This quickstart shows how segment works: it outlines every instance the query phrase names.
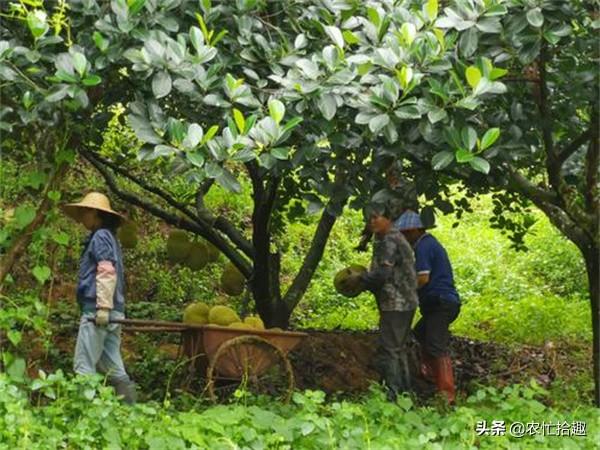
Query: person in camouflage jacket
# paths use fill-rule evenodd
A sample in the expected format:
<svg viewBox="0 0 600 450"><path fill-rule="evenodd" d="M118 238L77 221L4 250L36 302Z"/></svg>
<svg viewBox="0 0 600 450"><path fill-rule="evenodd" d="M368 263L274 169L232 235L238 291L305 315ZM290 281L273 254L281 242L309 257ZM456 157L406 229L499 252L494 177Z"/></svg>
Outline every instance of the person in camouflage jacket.
<svg viewBox="0 0 600 450"><path fill-rule="evenodd" d="M373 209L367 213L369 218L369 230L375 235L372 260L370 270L361 276L363 286L374 294L380 314L380 327L379 344L375 364L382 377L388 391L388 397L393 401L398 393L411 390L411 386L406 347L413 319L418 303L414 254L410 245L401 233L393 228L391 219L381 210Z"/></svg>

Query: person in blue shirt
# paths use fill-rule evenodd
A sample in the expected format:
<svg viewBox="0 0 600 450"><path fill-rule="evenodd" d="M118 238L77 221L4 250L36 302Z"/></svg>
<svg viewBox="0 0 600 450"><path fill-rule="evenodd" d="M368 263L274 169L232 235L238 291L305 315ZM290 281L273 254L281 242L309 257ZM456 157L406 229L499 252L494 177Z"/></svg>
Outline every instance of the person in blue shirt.
<svg viewBox="0 0 600 450"><path fill-rule="evenodd" d="M91 192L80 202L63 205L63 211L70 217L83 225L90 233L84 243L84 248L81 255L77 288L77 300L82 313L78 333L74 358L74 372L81 375L91 375L99 371L105 374L118 395L122 395L124 402L131 404L136 402L136 389L125 369L120 350L121 325L112 321L124 318L125 301L124 292L124 270L121 249L115 232L125 218L112 209L108 198L101 193Z"/></svg>
<svg viewBox="0 0 600 450"><path fill-rule="evenodd" d="M446 395L449 403L453 403L455 399L454 379L451 359L448 352L450 337L449 326L457 317L460 311L460 299L455 287L452 268L446 250L433 235L427 233L419 215L412 211L406 211L394 223L395 227L401 231L414 249L420 311L422 316L412 331L421 345L421 373L427 379L435 383L438 390Z"/></svg>

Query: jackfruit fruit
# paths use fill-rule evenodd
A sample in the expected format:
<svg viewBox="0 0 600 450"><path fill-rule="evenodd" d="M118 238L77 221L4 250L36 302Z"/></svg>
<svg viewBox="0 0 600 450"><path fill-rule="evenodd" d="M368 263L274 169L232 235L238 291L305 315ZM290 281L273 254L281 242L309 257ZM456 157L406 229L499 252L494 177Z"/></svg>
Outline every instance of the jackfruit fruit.
<svg viewBox="0 0 600 450"><path fill-rule="evenodd" d="M368 270L363 266L354 264L344 269L343 269L336 274L334 280L334 286L337 292L347 297L355 297L361 293L364 289L360 276Z"/></svg>
<svg viewBox="0 0 600 450"><path fill-rule="evenodd" d="M220 325L223 326L227 326L235 322L241 322L241 320L235 311L230 308L226 306L220 305L216 305L211 308L208 315L208 319L210 324Z"/></svg>
<svg viewBox="0 0 600 450"><path fill-rule="evenodd" d="M133 222L127 222L118 228L117 235L121 245L124 248L135 248L138 242L138 232L137 225Z"/></svg>
<svg viewBox="0 0 600 450"><path fill-rule="evenodd" d="M227 294L232 296L236 296L242 294L244 290L245 286L245 279L241 272L231 263L228 263L225 267L221 276L220 281L220 285L222 290Z"/></svg>
<svg viewBox="0 0 600 450"><path fill-rule="evenodd" d="M187 237L185 232L181 230L173 230L169 235L167 242L167 254L169 259L174 263L182 262L186 259L189 254L190 250L190 243Z"/></svg>
<svg viewBox="0 0 600 450"><path fill-rule="evenodd" d="M208 262L207 252L204 243L194 242L190 244L189 253L187 257L184 262L185 265L191 269L196 271L200 270L205 267Z"/></svg>
<svg viewBox="0 0 600 450"><path fill-rule="evenodd" d="M205 242L208 263L212 263L216 262L219 258L220 254L220 251L212 244L208 242Z"/></svg>
<svg viewBox="0 0 600 450"><path fill-rule="evenodd" d="M227 326L231 328L244 329L254 329L254 327L253 327L249 324L241 322L234 322L232 323Z"/></svg>
<svg viewBox="0 0 600 450"><path fill-rule="evenodd" d="M244 323L249 325L256 329L264 330L265 329L263 321L257 316L249 316L244 319Z"/></svg>
<svg viewBox="0 0 600 450"><path fill-rule="evenodd" d="M202 302L197 302L189 305L185 308L183 315L183 323L205 324L209 323L208 322L209 306Z"/></svg>

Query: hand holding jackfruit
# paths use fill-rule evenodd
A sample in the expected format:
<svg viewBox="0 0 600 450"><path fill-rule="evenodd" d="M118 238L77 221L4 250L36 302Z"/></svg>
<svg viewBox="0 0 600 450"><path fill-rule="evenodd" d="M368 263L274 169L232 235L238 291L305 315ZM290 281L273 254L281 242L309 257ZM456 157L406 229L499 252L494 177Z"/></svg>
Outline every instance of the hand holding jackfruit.
<svg viewBox="0 0 600 450"><path fill-rule="evenodd" d="M355 297L361 293L364 289L364 287L360 276L368 270L363 266L354 264L344 269L343 269L336 274L334 280L334 286L337 292L347 297Z"/></svg>
<svg viewBox="0 0 600 450"><path fill-rule="evenodd" d="M117 232L117 236L120 243L123 248L135 248L138 242L138 232L137 225L133 222L127 222L119 227Z"/></svg>
<svg viewBox="0 0 600 450"><path fill-rule="evenodd" d="M205 324L209 323L208 317L209 313L209 306L202 302L198 302L188 305L185 309L183 315L183 322L186 323L201 324Z"/></svg>
<svg viewBox="0 0 600 450"><path fill-rule="evenodd" d="M245 278L241 272L231 263L228 263L225 267L221 276L220 281L220 286L223 291L227 294L232 296L236 296L242 294L244 290L245 286Z"/></svg>
<svg viewBox="0 0 600 450"><path fill-rule="evenodd" d="M191 248L190 243L185 232L181 230L173 230L169 235L167 242L167 254L170 261L177 263L185 261L189 254Z"/></svg>
<svg viewBox="0 0 600 450"><path fill-rule="evenodd" d="M226 306L220 305L216 305L211 308L208 314L208 319L209 323L222 326L228 326L233 323L237 322L241 322L241 320L235 311L230 308Z"/></svg>

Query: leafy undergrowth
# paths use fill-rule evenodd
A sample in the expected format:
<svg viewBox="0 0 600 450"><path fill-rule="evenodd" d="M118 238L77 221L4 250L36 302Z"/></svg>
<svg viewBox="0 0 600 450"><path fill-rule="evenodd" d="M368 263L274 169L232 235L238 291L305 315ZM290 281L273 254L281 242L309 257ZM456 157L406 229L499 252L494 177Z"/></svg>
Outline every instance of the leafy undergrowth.
<svg viewBox="0 0 600 450"><path fill-rule="evenodd" d="M368 394L353 401L325 401L325 394L319 391L296 392L290 405L277 404L266 398L252 398L241 394L233 404L214 406L199 403L184 411L175 409L171 402L139 404L131 408L121 405L108 387L103 386L101 379L66 378L60 371L31 382L16 384L0 374L0 449L106 448L149 449L315 449L319 448L370 449L418 448L429 449L509 448L514 449L593 449L600 440L600 412L590 406L564 410L548 407L544 402L547 393L533 382L527 386L512 386L499 390L489 387L480 390L451 410L435 405L418 406L408 397L401 397L395 404L387 402L382 391L374 386ZM510 435L511 424L516 423L565 423L565 433L573 434L572 422L584 422L586 436L553 436L540 434L518 438ZM505 421L506 431L503 436L479 435L476 424L484 419L490 427L493 420Z"/></svg>

